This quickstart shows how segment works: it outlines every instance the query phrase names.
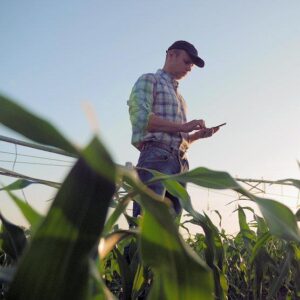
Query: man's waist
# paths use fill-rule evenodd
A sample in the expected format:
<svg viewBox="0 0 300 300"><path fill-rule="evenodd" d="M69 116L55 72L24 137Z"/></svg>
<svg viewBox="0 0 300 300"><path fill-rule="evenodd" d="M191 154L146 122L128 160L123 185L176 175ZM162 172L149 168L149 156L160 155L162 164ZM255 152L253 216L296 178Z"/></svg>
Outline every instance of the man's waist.
<svg viewBox="0 0 300 300"><path fill-rule="evenodd" d="M186 154L187 150L187 148L180 149L182 148L174 146L161 142L157 141L156 141L146 141L142 142L139 148L141 152L142 151L148 149L152 147L157 147L165 150L169 152L181 156L179 157L183 157Z"/></svg>
<svg viewBox="0 0 300 300"><path fill-rule="evenodd" d="M186 135L182 133L176 132L177 133L157 132L147 132L142 138L139 143L150 142L157 142L168 145L170 147L186 152L189 147L189 144Z"/></svg>

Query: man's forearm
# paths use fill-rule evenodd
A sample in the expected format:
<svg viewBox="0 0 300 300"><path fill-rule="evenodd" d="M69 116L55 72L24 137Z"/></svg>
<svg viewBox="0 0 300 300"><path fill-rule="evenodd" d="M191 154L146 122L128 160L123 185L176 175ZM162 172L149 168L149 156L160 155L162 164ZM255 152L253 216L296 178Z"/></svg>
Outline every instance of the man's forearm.
<svg viewBox="0 0 300 300"><path fill-rule="evenodd" d="M159 117L154 114L151 114L149 118L147 129L150 132L166 132L170 133L181 132L182 130L182 124L166 120Z"/></svg>

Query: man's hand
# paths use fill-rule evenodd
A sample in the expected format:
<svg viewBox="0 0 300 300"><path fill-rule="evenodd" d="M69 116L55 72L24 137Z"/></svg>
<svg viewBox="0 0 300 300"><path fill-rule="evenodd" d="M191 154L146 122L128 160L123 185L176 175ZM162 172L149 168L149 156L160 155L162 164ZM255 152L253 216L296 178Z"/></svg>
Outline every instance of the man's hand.
<svg viewBox="0 0 300 300"><path fill-rule="evenodd" d="M190 132L197 130L201 130L206 128L204 120L192 120L192 121L182 124L181 127L180 131L183 132L187 133Z"/></svg>
<svg viewBox="0 0 300 300"><path fill-rule="evenodd" d="M219 130L219 127L214 127L210 128L203 128L197 131L189 136L190 138L190 143L194 141L199 139L204 138L210 137Z"/></svg>
<svg viewBox="0 0 300 300"><path fill-rule="evenodd" d="M182 124L163 119L163 118L159 117L154 114L151 114L149 118L147 129L150 132L170 132L168 133L186 132L186 133L205 128L205 122L202 120L193 120L189 122Z"/></svg>

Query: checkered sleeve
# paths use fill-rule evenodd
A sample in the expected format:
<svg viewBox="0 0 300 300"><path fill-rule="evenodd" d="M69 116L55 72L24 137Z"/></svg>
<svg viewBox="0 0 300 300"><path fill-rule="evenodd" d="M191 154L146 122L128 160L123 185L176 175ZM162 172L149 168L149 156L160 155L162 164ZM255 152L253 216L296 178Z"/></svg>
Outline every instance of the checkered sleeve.
<svg viewBox="0 0 300 300"><path fill-rule="evenodd" d="M129 111L132 128L132 144L137 147L142 140L146 133L146 130L151 112L152 112L153 98L155 79L154 74L144 74L138 79L133 88L131 92L130 97L127 103L129 107Z"/></svg>

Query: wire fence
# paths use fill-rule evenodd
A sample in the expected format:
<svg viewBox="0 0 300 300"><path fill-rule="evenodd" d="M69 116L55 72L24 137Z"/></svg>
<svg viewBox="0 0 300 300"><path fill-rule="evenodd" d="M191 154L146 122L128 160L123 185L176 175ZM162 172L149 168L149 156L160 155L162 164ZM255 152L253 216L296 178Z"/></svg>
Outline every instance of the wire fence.
<svg viewBox="0 0 300 300"><path fill-rule="evenodd" d="M39 184L46 185L50 187L57 188L60 184L60 180L52 180L49 178L41 179L41 176L32 176L32 167L40 167L40 174L52 175L56 178L58 173L65 174L69 171L76 161L76 156L59 149L53 147L26 142L0 135L0 175L7 177L27 180ZM225 190L221 191L204 188L190 183L187 187L196 210L203 211L211 216L218 222L218 216L214 211L219 211L227 220L227 226L230 230L235 227L237 217L232 218L232 212L245 200L237 193L230 190ZM290 182L280 182L262 179L246 179L238 177L234 178L252 193L268 198L279 199L293 209L299 208L300 198L299 190L295 189ZM25 201L28 201L24 191L22 189L22 194ZM133 168L132 163L126 163L126 167ZM25 174L25 170L30 170L30 176ZM131 207L127 208L130 212ZM54 198L49 195L48 198ZM26 153L25 149L30 152ZM63 178L63 174L59 177ZM51 173L48 169L51 168ZM21 170L17 172L16 169ZM247 205L253 205L248 203ZM290 201L290 203L285 202Z"/></svg>

